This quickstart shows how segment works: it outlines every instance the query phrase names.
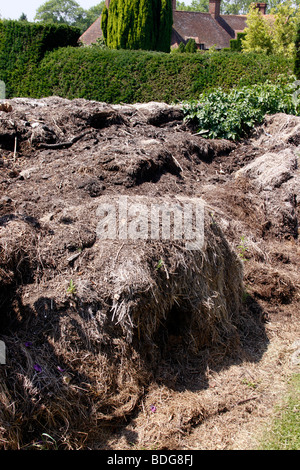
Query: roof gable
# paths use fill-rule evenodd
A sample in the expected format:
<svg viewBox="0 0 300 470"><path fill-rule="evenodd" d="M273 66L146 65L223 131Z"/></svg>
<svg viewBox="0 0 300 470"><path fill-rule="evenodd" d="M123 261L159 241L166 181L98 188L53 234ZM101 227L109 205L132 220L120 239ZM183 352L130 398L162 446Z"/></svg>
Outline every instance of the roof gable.
<svg viewBox="0 0 300 470"><path fill-rule="evenodd" d="M190 38L194 38L197 44L204 44L205 48L209 48L215 45L218 48L230 47L230 39L235 38L237 32L245 30L247 15L224 15L214 18L211 14L191 11L179 11L177 10L173 12L173 28L171 41L171 45L178 44L181 42L185 42ZM80 36L80 41L84 44L89 45L96 42L98 38L103 36L101 28L101 16Z"/></svg>
<svg viewBox="0 0 300 470"><path fill-rule="evenodd" d="M96 43L97 39L103 36L103 33L101 27L101 15L81 36L79 39L83 44L87 45L91 45L92 43Z"/></svg>
<svg viewBox="0 0 300 470"><path fill-rule="evenodd" d="M181 38L186 41L189 38L198 38L198 44L204 44L207 49L215 45L218 48L222 48L229 47L231 39L235 38L237 31L243 31L246 26L246 16L242 15L220 15L219 17L215 18L208 13L195 12L189 11L173 11L173 28Z"/></svg>

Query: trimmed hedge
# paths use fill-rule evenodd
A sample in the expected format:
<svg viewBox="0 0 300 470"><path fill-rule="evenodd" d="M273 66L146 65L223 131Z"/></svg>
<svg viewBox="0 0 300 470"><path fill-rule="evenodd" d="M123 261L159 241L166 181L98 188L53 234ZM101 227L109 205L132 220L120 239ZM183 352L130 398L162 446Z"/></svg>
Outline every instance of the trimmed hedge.
<svg viewBox="0 0 300 470"><path fill-rule="evenodd" d="M80 36L80 29L66 25L48 24L38 24L21 21L4 20L0 22L0 79L6 83L6 88L8 96L18 96L21 92L27 94L22 83L24 76L27 78L34 74L37 67L47 51L51 51L60 47L72 46L74 47L78 46L78 40Z"/></svg>
<svg viewBox="0 0 300 470"><path fill-rule="evenodd" d="M219 87L228 90L235 86L241 86L259 83L264 83L267 79L274 83L279 74L292 74L293 64L291 60L277 56L269 56L262 54L242 54L235 52L195 53L171 54L156 52L102 49L95 47L86 47L76 48L68 47L47 53L35 70L29 69L27 74L19 84L11 83L11 89L18 90L21 94L37 98L54 95L71 99L82 98L110 103L127 103L155 101L173 102L177 100L181 100L197 98L201 92Z"/></svg>
<svg viewBox="0 0 300 470"><path fill-rule="evenodd" d="M245 39L246 33L242 32L238 32L240 33L237 33L237 38L235 39L231 39L230 42L230 48L232 51L241 52L242 50L242 40Z"/></svg>

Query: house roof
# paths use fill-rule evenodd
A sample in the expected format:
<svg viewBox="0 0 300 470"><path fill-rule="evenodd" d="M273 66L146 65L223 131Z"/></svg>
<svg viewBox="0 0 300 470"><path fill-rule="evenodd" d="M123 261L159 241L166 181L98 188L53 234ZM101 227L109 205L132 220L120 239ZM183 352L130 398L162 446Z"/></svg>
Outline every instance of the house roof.
<svg viewBox="0 0 300 470"><path fill-rule="evenodd" d="M101 16L80 36L79 41L86 45L91 45L92 43L96 43L97 39L103 36L102 30L101 27Z"/></svg>
<svg viewBox="0 0 300 470"><path fill-rule="evenodd" d="M222 15L215 19L211 14L191 11L173 11L173 12L173 28L171 41L171 45L175 45L181 42L185 42L190 38L194 38L197 44L204 44L205 49L215 45L218 48L230 47L230 39L235 38L236 32L243 31L246 26L246 15ZM98 38L103 36L101 28L101 16L80 36L80 41L87 45L95 43Z"/></svg>
<svg viewBox="0 0 300 470"><path fill-rule="evenodd" d="M234 31L242 31L246 28L247 24L246 25L247 15L222 15L222 17Z"/></svg>
<svg viewBox="0 0 300 470"><path fill-rule="evenodd" d="M215 45L218 48L230 47L230 39L235 38L237 31L243 31L246 26L246 16L242 15L222 15L216 18L211 15L212 14L189 11L173 11L173 28L182 39L184 42L190 38L194 38L197 44L204 44L206 49Z"/></svg>

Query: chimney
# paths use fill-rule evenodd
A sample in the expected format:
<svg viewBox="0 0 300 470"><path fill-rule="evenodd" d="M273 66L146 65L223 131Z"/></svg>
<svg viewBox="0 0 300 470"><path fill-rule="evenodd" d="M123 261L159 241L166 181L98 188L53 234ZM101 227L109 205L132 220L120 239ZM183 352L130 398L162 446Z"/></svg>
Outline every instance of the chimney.
<svg viewBox="0 0 300 470"><path fill-rule="evenodd" d="M176 0L172 0L172 10L175 11L176 11Z"/></svg>
<svg viewBox="0 0 300 470"><path fill-rule="evenodd" d="M209 0L209 11L210 15L214 18L218 18L220 15L220 8L221 0Z"/></svg>
<svg viewBox="0 0 300 470"><path fill-rule="evenodd" d="M266 14L267 3L256 3L256 6L261 14L264 15Z"/></svg>

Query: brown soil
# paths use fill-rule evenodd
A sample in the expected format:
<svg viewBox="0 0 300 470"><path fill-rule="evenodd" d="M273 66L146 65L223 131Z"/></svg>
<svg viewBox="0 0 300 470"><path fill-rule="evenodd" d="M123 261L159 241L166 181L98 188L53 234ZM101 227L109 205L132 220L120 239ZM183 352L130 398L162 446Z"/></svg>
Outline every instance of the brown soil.
<svg viewBox="0 0 300 470"><path fill-rule="evenodd" d="M300 118L283 115L269 116L247 141L236 144L222 140L209 141L202 138L185 123L179 108L156 103L130 106L114 106L82 100L69 101L54 97L41 100L15 99L0 114L0 300L1 304L0 339L5 341L8 353L7 364L0 366L0 448L32 448L44 431L52 436L60 449L256 449L259 438L286 389L288 376L300 369L296 357L299 332L299 177L297 148L300 132ZM112 241L100 243L95 234L99 201L111 201L121 195L146 197L162 201L180 196L202 198L206 204L206 251L201 254L183 252L181 244L145 242L134 244ZM76 293L67 292L70 280L74 280ZM156 269L160 258L163 262L162 269Z"/></svg>

